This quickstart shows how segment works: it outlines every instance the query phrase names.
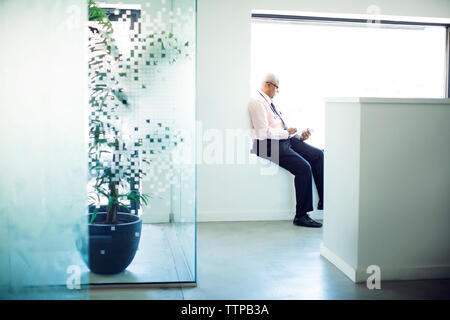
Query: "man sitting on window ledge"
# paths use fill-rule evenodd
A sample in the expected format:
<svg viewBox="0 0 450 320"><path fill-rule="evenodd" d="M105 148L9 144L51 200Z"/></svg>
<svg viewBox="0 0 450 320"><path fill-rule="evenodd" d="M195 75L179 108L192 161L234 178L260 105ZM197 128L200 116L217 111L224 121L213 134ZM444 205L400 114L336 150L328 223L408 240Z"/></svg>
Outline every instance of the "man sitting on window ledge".
<svg viewBox="0 0 450 320"><path fill-rule="evenodd" d="M261 89L257 93L255 97L251 99L248 106L250 115L251 125L253 139L253 147L252 152L261 157L269 160L292 173L295 176L296 214L292 224L300 226L320 228L322 224L310 218L308 212L313 211L312 198L312 176L316 185L319 197L318 210L323 210L323 172L324 162L323 151L303 142L310 137L311 133L310 129L305 130L299 135L296 128L288 128L280 113L275 107L272 101L279 88L279 80L272 74L268 74L263 80Z"/></svg>

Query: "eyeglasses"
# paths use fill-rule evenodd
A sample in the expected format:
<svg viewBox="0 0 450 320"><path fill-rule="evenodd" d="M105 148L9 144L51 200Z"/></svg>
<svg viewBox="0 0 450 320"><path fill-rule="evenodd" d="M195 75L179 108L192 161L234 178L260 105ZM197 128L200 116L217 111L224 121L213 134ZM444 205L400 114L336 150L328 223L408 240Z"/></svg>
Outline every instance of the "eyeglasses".
<svg viewBox="0 0 450 320"><path fill-rule="evenodd" d="M279 87L271 82L265 82L270 84L273 85L278 91Z"/></svg>

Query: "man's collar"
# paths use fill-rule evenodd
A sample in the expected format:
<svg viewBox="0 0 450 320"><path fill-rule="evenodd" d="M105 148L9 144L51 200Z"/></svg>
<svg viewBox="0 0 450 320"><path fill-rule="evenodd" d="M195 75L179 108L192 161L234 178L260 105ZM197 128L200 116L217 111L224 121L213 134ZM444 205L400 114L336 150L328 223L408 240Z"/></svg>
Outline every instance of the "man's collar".
<svg viewBox="0 0 450 320"><path fill-rule="evenodd" d="M258 89L258 92L264 97L266 101L270 104L272 103L272 99L266 94L262 91L263 90Z"/></svg>

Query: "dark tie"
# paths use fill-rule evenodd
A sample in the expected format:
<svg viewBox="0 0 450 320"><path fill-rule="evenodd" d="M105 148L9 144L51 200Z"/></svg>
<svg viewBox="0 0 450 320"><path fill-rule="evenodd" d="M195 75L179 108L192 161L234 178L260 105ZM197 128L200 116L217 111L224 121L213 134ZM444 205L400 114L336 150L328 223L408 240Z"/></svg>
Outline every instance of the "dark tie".
<svg viewBox="0 0 450 320"><path fill-rule="evenodd" d="M278 112L277 111L273 103L271 103L271 107L274 113L279 117L283 124L285 130L289 129L288 128Z"/></svg>

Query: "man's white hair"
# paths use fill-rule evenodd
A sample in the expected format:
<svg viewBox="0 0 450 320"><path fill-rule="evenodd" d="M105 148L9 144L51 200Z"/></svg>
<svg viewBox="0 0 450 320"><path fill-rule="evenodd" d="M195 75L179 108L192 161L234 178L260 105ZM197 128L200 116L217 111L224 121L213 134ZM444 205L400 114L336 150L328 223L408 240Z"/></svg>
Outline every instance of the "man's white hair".
<svg viewBox="0 0 450 320"><path fill-rule="evenodd" d="M273 74L271 73L269 73L265 75L262 82L262 86L263 86L268 82L274 84L278 86L279 85L279 81L277 77Z"/></svg>

